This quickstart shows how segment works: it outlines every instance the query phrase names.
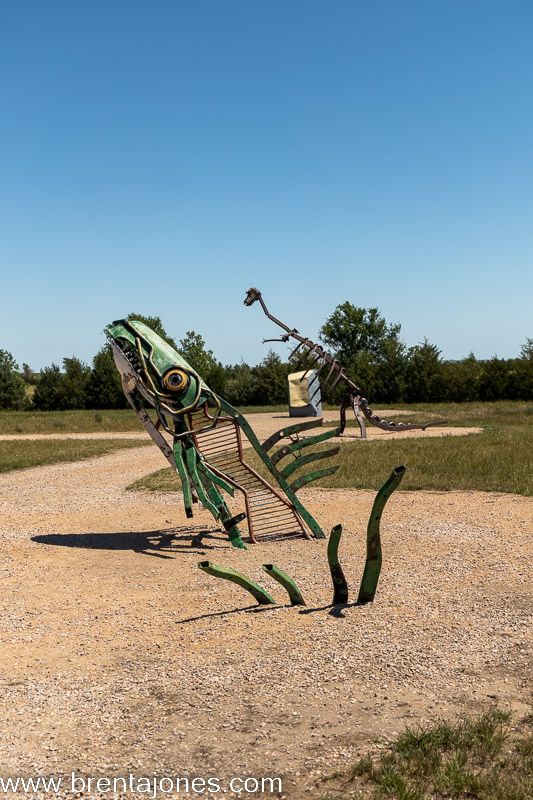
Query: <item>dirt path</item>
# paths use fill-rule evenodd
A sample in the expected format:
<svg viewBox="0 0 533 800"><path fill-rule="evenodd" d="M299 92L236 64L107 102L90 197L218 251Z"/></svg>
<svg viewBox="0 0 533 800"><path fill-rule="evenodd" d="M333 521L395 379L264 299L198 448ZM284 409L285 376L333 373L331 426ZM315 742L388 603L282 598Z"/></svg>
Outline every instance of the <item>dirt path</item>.
<svg viewBox="0 0 533 800"><path fill-rule="evenodd" d="M327 791L317 783L322 773L356 759L376 734L393 735L408 723L499 703L521 714L531 700L533 499L471 492L399 492L392 497L383 519L384 570L375 604L346 608L338 619L329 613L331 591L323 541L262 544L242 553L231 550L222 534L212 533L201 548L192 548L179 497L123 491L127 484L165 463L154 446L115 453L83 462L50 466L0 475L0 529L3 544L2 641L0 660L3 712L0 718L1 774L65 773L216 776L281 775L288 798L318 797ZM364 556L364 531L374 494L365 491L308 489L301 496L326 529L341 521L345 526L341 558L355 596ZM242 590L209 577L195 567L202 558L243 570L283 599L283 592L263 575L259 565L272 560L299 580L310 614L291 608L252 609ZM213 529L211 516L201 510L193 520L196 530Z"/></svg>
<svg viewBox="0 0 533 800"><path fill-rule="evenodd" d="M36 433L28 434L0 434L0 441L71 439L87 440L94 439L145 439L149 441L148 433L137 429L130 432L49 433L43 434ZM368 424L367 433L369 441L383 437L408 438L456 435L466 435L472 433L479 433L483 429L476 427L455 427L447 426L431 427L424 431L418 430L390 433ZM249 419L260 440L265 439L281 427L306 421L313 418L290 418L288 414L278 413L259 413L249 415ZM391 419L411 413L405 410L389 410L385 409L375 413ZM348 427L343 435L343 440L360 440L359 429ZM337 422L339 418L339 411L325 411L323 417L325 422Z"/></svg>

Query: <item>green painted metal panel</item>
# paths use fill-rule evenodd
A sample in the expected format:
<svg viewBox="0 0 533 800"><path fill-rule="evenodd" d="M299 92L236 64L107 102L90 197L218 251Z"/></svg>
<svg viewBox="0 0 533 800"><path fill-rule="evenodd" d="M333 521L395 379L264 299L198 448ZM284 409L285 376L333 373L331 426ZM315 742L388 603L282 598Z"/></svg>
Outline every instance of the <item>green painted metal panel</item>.
<svg viewBox="0 0 533 800"><path fill-rule="evenodd" d="M305 606L306 604L302 595L297 585L294 580L274 564L263 564L262 567L265 572L287 590L292 606L298 605Z"/></svg>
<svg viewBox="0 0 533 800"><path fill-rule="evenodd" d="M313 462L313 461L331 457L339 453L340 447L336 447L331 449L314 452L297 458L291 463L283 468L281 472L284 478L288 478L293 473L306 464Z"/></svg>
<svg viewBox="0 0 533 800"><path fill-rule="evenodd" d="M280 448L272 455L272 461L275 465L283 458L288 455L307 447L321 443L331 438L340 436L340 428L337 427L313 437L307 437Z"/></svg>
<svg viewBox="0 0 533 800"><path fill-rule="evenodd" d="M304 486L322 477L333 474L337 471L339 464L334 466L311 472L297 479L289 485L295 492Z"/></svg>
<svg viewBox="0 0 533 800"><path fill-rule="evenodd" d="M374 502L367 526L367 549L366 560L357 602L363 604L374 601L381 570L382 558L382 552L380 534L380 521L386 502L401 482L406 470L403 465L395 468L388 479L378 492Z"/></svg>
<svg viewBox="0 0 533 800"><path fill-rule="evenodd" d="M342 525L337 525L332 529L328 543L327 551L327 555L334 591L332 605L347 604L349 595L347 582L340 564L338 557L338 551L340 540L343 530Z"/></svg>
<svg viewBox="0 0 533 800"><path fill-rule="evenodd" d="M250 593L257 601L261 605L275 604L275 600L271 596L265 589L242 574L230 568L224 568L207 561L202 561L197 564L201 570L212 576L227 580L240 586Z"/></svg>

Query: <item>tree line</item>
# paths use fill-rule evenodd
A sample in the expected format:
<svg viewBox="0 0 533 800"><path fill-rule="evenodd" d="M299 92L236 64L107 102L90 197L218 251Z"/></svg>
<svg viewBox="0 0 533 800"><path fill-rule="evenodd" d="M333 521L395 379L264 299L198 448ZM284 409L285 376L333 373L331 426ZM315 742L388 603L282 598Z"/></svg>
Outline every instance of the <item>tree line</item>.
<svg viewBox="0 0 533 800"><path fill-rule="evenodd" d="M472 354L460 360L444 360L438 347L427 340L408 348L400 338L401 324L388 324L376 308L359 308L347 301L338 306L320 329L320 339L345 367L347 373L361 388L365 396L374 403L465 401L510 399L533 400L533 339L527 338L516 358L504 359L496 357L480 361ZM90 366L75 356L63 358L62 368L55 363L34 374L27 363L20 369L12 354L0 349L0 409L66 410L71 409L118 409L127 405L113 360L110 344L106 344L94 357ZM207 347L200 333L189 330L177 344L166 332L160 318L131 313L127 318L142 320L173 345L214 391L236 406L285 404L288 396L287 375L299 367L298 363L284 361L271 350L259 365L251 366L244 363L224 366ZM340 387L337 392L322 399L335 403L339 401Z"/></svg>

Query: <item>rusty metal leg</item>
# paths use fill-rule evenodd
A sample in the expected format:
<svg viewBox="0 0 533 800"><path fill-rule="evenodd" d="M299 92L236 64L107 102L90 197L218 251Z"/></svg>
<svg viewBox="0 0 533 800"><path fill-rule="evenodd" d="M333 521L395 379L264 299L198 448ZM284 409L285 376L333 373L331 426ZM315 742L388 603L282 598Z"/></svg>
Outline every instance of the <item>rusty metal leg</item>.
<svg viewBox="0 0 533 800"><path fill-rule="evenodd" d="M359 425L361 439L366 439L367 437L366 427L364 417L360 409L360 396L352 396L352 406L354 413L356 419Z"/></svg>

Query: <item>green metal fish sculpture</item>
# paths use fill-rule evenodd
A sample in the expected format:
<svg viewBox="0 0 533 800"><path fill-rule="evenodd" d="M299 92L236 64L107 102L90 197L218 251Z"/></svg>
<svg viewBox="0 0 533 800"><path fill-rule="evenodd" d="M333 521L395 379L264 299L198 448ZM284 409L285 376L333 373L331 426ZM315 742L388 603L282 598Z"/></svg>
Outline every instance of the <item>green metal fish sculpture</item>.
<svg viewBox="0 0 533 800"><path fill-rule="evenodd" d="M316 479L333 473L338 465L315 470L295 478L291 476L302 467L337 454L339 446L312 452L308 448L340 435L340 426L305 438L300 434L323 423L321 418L285 427L261 443L246 419L239 411L212 390L173 347L141 321L123 319L114 322L105 329L111 342L116 366L120 374L126 398L153 440L180 478L186 516L193 517L193 504L200 502L225 529L233 546L244 549L243 535L239 525L246 520L250 542L300 537L326 538L320 526L296 495L297 490ZM257 454L271 477L269 482L246 461L247 443ZM233 514L222 492L235 500L243 510Z"/></svg>

